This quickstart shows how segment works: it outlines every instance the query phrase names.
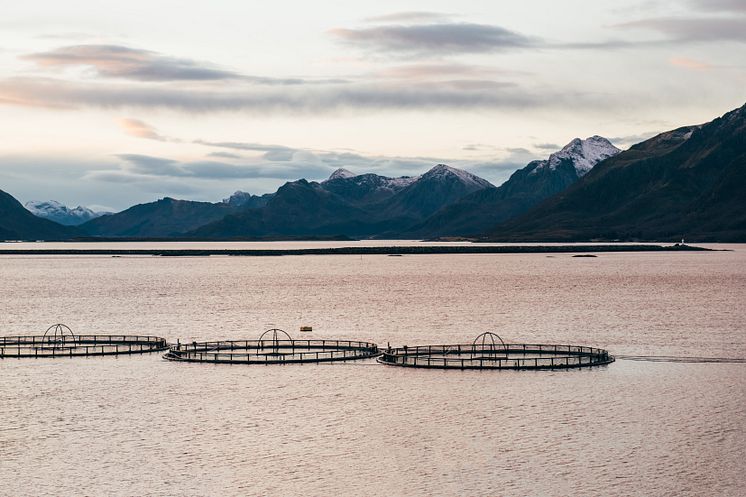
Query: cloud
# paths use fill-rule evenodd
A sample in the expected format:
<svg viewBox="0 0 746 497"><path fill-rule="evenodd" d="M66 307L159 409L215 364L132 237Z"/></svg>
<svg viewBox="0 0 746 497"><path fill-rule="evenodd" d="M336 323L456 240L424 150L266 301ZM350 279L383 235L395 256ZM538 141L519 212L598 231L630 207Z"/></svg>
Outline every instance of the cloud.
<svg viewBox="0 0 746 497"><path fill-rule="evenodd" d="M342 42L379 54L391 55L399 57L440 57L463 54L491 53L530 49L535 50L601 50L635 48L670 44L672 40L624 40L614 39L595 41L565 42L520 34L499 26L468 23L441 22L437 23L402 25L395 24L355 29L336 28L329 32ZM421 74L437 71L437 66L420 66ZM633 27L633 23L625 23L613 27L626 28ZM417 67L413 65L411 71L416 75ZM450 69L445 65L441 65L444 71ZM407 70L405 65L403 70L405 74Z"/></svg>
<svg viewBox="0 0 746 497"><path fill-rule="evenodd" d="M746 2L743 0L690 0L689 2L694 8L708 12L735 12L746 13Z"/></svg>
<svg viewBox="0 0 746 497"><path fill-rule="evenodd" d="M708 42L723 41L746 42L746 16L744 17L699 17L695 18L673 17L646 19L619 24L614 27L625 29L640 29L653 31L665 36L670 41L679 42Z"/></svg>
<svg viewBox="0 0 746 497"><path fill-rule="evenodd" d="M92 171L83 176L82 181L93 181L97 183L117 185L121 188L122 185L136 186L137 188L160 196L165 194L188 195L200 192L200 188L181 179L147 174L141 174L119 170L112 170L108 171ZM149 197L146 201L153 201ZM123 205L129 205L128 201Z"/></svg>
<svg viewBox="0 0 746 497"><path fill-rule="evenodd" d="M100 37L99 35L81 32L60 32L56 33L52 33L42 34L35 37L38 39L57 40L61 40L74 41L72 40L80 41L96 39Z"/></svg>
<svg viewBox="0 0 746 497"><path fill-rule="evenodd" d="M239 159L244 158L240 155L227 152L211 152L206 155L209 157L225 158L230 159Z"/></svg>
<svg viewBox="0 0 746 497"><path fill-rule="evenodd" d="M315 178L324 177L330 173L332 169L322 163L318 164L308 163L302 161L280 165L257 162L242 164L235 164L211 160L193 161L179 161L160 157L138 154L120 154L116 156L123 161L117 169L98 170L90 172L83 177L90 180L121 183L140 182L147 178L161 178L203 180L253 179L262 178L282 179L306 177Z"/></svg>
<svg viewBox="0 0 746 497"><path fill-rule="evenodd" d="M177 162L173 160L138 154L120 154L116 156L125 161L125 169L130 172L162 176L182 176L186 175L182 167Z"/></svg>
<svg viewBox="0 0 746 497"><path fill-rule="evenodd" d="M141 182L148 178L157 179L218 181L240 179L252 179L293 180L301 178L312 180L323 180L340 167L351 168L362 171L394 176L418 174L442 161L436 158L367 156L349 151L321 151L277 145L265 145L253 143L229 142L208 142L200 140L194 142L207 146L239 150L292 151L292 155L283 161L266 160L265 156L249 158L241 158L241 163L234 163L212 160L180 161L162 157L138 154L120 154L116 156L121 162L114 167L100 168L85 175L85 179L98 181L120 183L132 183ZM460 161L453 161L454 165Z"/></svg>
<svg viewBox="0 0 746 497"><path fill-rule="evenodd" d="M447 78L467 78L471 77L482 78L499 77L510 75L526 74L525 72L512 70L506 70L492 67L454 63L431 63L427 64L419 64L399 65L382 69L372 74L373 77L394 80L404 79L409 80L437 80Z"/></svg>
<svg viewBox="0 0 746 497"><path fill-rule="evenodd" d="M502 183L512 172L539 157L525 148L499 148L483 144L469 144L463 149L482 153L478 155L494 154L501 158L491 160L477 159L445 159L441 157L406 157L370 156L348 151L311 150L286 147L295 150L290 163L298 167L304 165L314 167L313 171L317 175L303 176L286 176L286 178L304 177L317 180L327 178L331 172L341 167L362 173L374 173L386 176L415 176L423 173L438 163L444 163L473 172L496 184ZM214 143L210 146L226 145L228 148L241 149L246 145L251 149L262 147L252 143L245 144L237 143Z"/></svg>
<svg viewBox="0 0 746 497"><path fill-rule="evenodd" d="M153 51L132 48L120 45L106 45L87 44L62 47L54 50L23 55L21 59L33 62L42 68L63 69L80 67L89 69L94 76L101 78L112 78L144 82L205 82L238 81L245 83L259 85L278 85L282 86L324 84L342 84L348 82L340 78L311 80L300 78L279 78L247 75L217 68L212 64L163 55Z"/></svg>
<svg viewBox="0 0 746 497"><path fill-rule="evenodd" d="M188 162L180 165L186 175L206 179L249 178L272 177L285 177L284 173L291 172L284 168L275 170L263 166L247 165L239 165L216 161L202 161Z"/></svg>
<svg viewBox="0 0 746 497"><path fill-rule="evenodd" d="M341 167L350 168L356 168L369 172L383 171L382 174L405 174L411 170L419 170L427 164L434 164L440 161L434 158L412 158L373 156L367 156L349 151L337 151L315 150L278 145L272 145L242 142L213 142L195 139L194 143L212 147L251 151L261 151L265 152L254 164L263 169L266 165L260 161L265 160L273 163L282 162L289 163L281 167L300 167L304 165L319 166L316 170L322 172L321 176L312 176L307 179L317 179L327 177L329 173ZM280 169L273 169L274 173Z"/></svg>
<svg viewBox="0 0 746 497"><path fill-rule="evenodd" d="M196 141L202 144L213 147L221 147L240 150L271 150L277 148L294 151L288 162L295 167L308 166L316 166L317 176L303 176L309 179L323 179L339 167L362 172L370 172L386 176L411 176L420 174L438 163L445 163L471 171L481 171L489 181L504 180L507 173L525 165L536 158L535 154L524 148L500 148L484 144L471 144L464 146L463 150L479 152L481 157L488 153L503 156L503 158L487 161L482 158L478 160L470 159L449 159L430 157L369 156L349 151L337 151L302 149L285 146L235 142L218 142ZM264 174L264 165L258 162L259 170Z"/></svg>
<svg viewBox="0 0 746 497"><path fill-rule="evenodd" d="M523 156L515 155L502 160L498 160L481 162L471 164L467 167L470 172L486 179L496 186L500 186L510 175L518 169L525 167L531 161L537 158L529 155Z"/></svg>
<svg viewBox="0 0 746 497"><path fill-rule="evenodd" d="M441 22L443 23L407 25L390 25L352 29L339 28L329 31L333 36L344 42L377 52L406 54L413 55L425 54L438 56L463 53L484 53L537 46L538 39L528 37L499 26L469 23Z"/></svg>
<svg viewBox="0 0 746 497"><path fill-rule="evenodd" d="M518 155L524 155L531 154L531 153L528 149L521 147L510 147L505 149L505 150L511 154Z"/></svg>
<svg viewBox="0 0 746 497"><path fill-rule="evenodd" d="M102 175L106 171L117 171L116 157L99 158L93 154L83 157L61 157L57 154L41 155L38 152L21 156L0 155L0 178L3 190L12 192L22 203L32 199L57 200L67 205L85 205L94 209L111 211L125 208L137 203L152 201L156 195L185 195L192 198L199 195L203 198L220 198L231 185L212 185L207 182L199 182L148 175L137 175L133 173L121 173L119 178L114 178L112 172L107 181L91 181L86 178L98 170ZM97 204L104 206L94 208Z"/></svg>
<svg viewBox="0 0 746 497"><path fill-rule="evenodd" d="M448 20L454 17L453 15L435 12L423 11L402 11L379 16L369 17L364 20L373 23L408 22L406 23L428 22Z"/></svg>
<svg viewBox="0 0 746 497"><path fill-rule="evenodd" d="M540 150L544 150L557 151L563 148L559 145L552 143L539 143L537 144L533 144L533 147Z"/></svg>
<svg viewBox="0 0 746 497"><path fill-rule="evenodd" d="M150 125L140 120L128 118L124 118L119 121L121 127L125 134L135 137L160 141L168 141L168 139L160 134Z"/></svg>
<svg viewBox="0 0 746 497"><path fill-rule="evenodd" d="M169 109L193 113L250 111L262 113L276 112L290 114L331 114L351 109L373 111L418 109L448 109L462 111L476 109L522 109L540 107L564 107L568 105L588 105L594 102L608 104L601 96L578 92L553 93L542 89L532 90L519 87L510 82L461 80L422 83L415 86L403 82L399 83L336 85L276 89L271 87L192 88L187 86L104 84L77 82L46 78L17 77L0 80L0 102L18 105L57 108L105 108Z"/></svg>
<svg viewBox="0 0 746 497"><path fill-rule="evenodd" d="M166 56L148 50L136 49L118 45L73 45L54 50L26 55L21 58L33 62L40 66L50 68L87 67L92 68L97 76L144 81L202 81L235 79L241 77L237 73L218 69L191 60Z"/></svg>
<svg viewBox="0 0 746 497"><path fill-rule="evenodd" d="M692 70L707 70L713 68L711 64L704 62L684 57L672 57L669 61L670 64L674 66Z"/></svg>
<svg viewBox="0 0 746 497"><path fill-rule="evenodd" d="M623 136L613 137L608 138L608 140L617 145L630 146L641 142L658 135L661 131L656 131L652 132L644 132L642 133Z"/></svg>
<svg viewBox="0 0 746 497"><path fill-rule="evenodd" d="M469 151L486 152L486 151L493 152L500 149L492 145L477 143L465 144L461 149L465 151Z"/></svg>
<svg viewBox="0 0 746 497"><path fill-rule="evenodd" d="M468 164L468 170L488 180L497 186L501 185L513 172L524 167L532 161L547 158L544 154L539 155L523 147L510 147L501 149L500 152L493 160L484 160Z"/></svg>
<svg viewBox="0 0 746 497"><path fill-rule="evenodd" d="M406 12L373 18L378 22L389 22L390 24L357 28L334 28L328 32L340 41L375 53L401 57L442 57L451 55L488 53L527 49L554 50L598 50L640 48L669 45L689 41L746 41L746 17L739 16L721 17L674 17L645 19L617 24L611 27L622 29L639 29L658 32L664 38L651 40L615 39L595 41L565 42L521 34L501 26L451 21L448 16L425 12ZM713 11L737 13L746 11L743 0L715 0ZM695 5L704 10L709 3L703 0L694 0ZM428 71L428 67L420 67L422 73Z"/></svg>
<svg viewBox="0 0 746 497"><path fill-rule="evenodd" d="M237 150L250 151L255 151L264 152L263 158L270 161L287 161L292 159L294 154L299 149L278 145L271 145L251 143L227 142L212 142L200 140L195 140L195 143L213 147L225 148Z"/></svg>

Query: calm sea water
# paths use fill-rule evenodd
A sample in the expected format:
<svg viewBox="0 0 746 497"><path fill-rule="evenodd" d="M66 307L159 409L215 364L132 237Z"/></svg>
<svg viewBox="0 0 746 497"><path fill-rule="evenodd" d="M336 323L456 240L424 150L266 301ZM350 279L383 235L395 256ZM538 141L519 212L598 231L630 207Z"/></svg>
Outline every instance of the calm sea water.
<svg viewBox="0 0 746 497"><path fill-rule="evenodd" d="M426 371L385 367L370 361L343 364L252 367L169 363L156 354L136 357L0 361L0 495L187 495L388 495L395 496L450 495L743 495L746 484L746 364L618 361L607 367L576 371L512 372ZM0 334L39 333L59 321L82 333L154 334L182 340L255 338L268 327L280 327L299 337L364 339L391 345L468 342L483 331L497 331L506 341L574 344L604 347L617 354L745 358L746 352L746 246L733 246L732 252L601 254L596 258L572 258L569 254L374 256L300 256L257 258L58 257L0 256ZM314 333L297 333L299 325L313 325Z"/></svg>

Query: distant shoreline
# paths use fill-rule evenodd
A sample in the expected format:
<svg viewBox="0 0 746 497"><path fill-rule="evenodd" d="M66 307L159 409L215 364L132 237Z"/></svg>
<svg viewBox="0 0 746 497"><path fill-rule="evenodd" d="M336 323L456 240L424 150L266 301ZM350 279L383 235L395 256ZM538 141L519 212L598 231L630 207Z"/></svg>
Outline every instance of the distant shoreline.
<svg viewBox="0 0 746 497"><path fill-rule="evenodd" d="M510 254L533 253L598 253L621 252L671 252L694 251L716 251L708 248L680 244L664 245L641 244L639 245L584 245L508 246L414 246L354 247L281 249L17 249L0 249L0 255L67 255L156 256L176 257L181 256L203 257L208 256L275 256L298 255L415 255L438 254Z"/></svg>

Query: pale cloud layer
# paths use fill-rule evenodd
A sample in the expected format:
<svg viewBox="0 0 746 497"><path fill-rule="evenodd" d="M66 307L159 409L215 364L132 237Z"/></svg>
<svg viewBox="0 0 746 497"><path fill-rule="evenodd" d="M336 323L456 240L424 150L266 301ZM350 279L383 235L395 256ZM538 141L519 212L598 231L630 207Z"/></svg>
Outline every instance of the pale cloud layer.
<svg viewBox="0 0 746 497"><path fill-rule="evenodd" d="M268 85L292 85L314 83L298 78L281 78L250 76L227 70L218 69L208 63L194 61L189 59L163 55L152 51L133 48L120 45L78 45L57 48L52 50L24 55L21 59L30 61L42 67L51 69L88 68L93 76L152 82L203 82L241 80L255 84ZM339 82L341 80L321 80L316 83Z"/></svg>
<svg viewBox="0 0 746 497"><path fill-rule="evenodd" d="M129 118L120 120L120 124L124 133L130 136L161 141L165 141L167 139L162 136L151 126L141 120Z"/></svg>
<svg viewBox="0 0 746 497"><path fill-rule="evenodd" d="M672 57L669 61L672 65L683 68L693 70L708 70L714 67L709 63L693 59L686 57Z"/></svg>
<svg viewBox="0 0 746 497"><path fill-rule="evenodd" d="M79 45L58 48L50 51L29 54L22 57L41 66L50 68L89 67L99 76L148 81L199 81L233 79L239 77L236 73L215 69L191 60L165 56L150 51L114 45Z"/></svg>
<svg viewBox="0 0 746 497"><path fill-rule="evenodd" d="M746 13L746 1L742 0L690 0L690 4L694 7L707 12L725 12Z"/></svg>
<svg viewBox="0 0 746 497"><path fill-rule="evenodd" d="M680 43L689 42L708 42L731 41L742 43L746 42L746 16L741 17L729 17L725 18L717 17L697 18L665 17L640 20L619 24L619 28L644 30L658 33L671 41Z"/></svg>
<svg viewBox="0 0 746 497"><path fill-rule="evenodd" d="M535 46L537 41L529 37L499 26L468 23L443 22L434 24L394 25L358 28L359 29L339 28L329 31L332 35L347 43L369 49L386 53L395 52L410 54L436 54L440 56L464 53L482 53Z"/></svg>
<svg viewBox="0 0 746 497"><path fill-rule="evenodd" d="M454 15L445 13L426 11L402 11L376 16L369 17L365 19L366 22L375 23L390 23L394 22L413 23L422 22L445 21L452 19Z"/></svg>
<svg viewBox="0 0 746 497"><path fill-rule="evenodd" d="M364 82L357 83L280 89L250 86L235 86L214 88L177 86L173 87L143 84L135 86L111 83L104 84L35 77L18 77L0 80L0 102L23 106L65 109L87 108L108 108L167 109L193 113L250 111L265 113L299 114L308 113L335 113L341 111L360 111L448 109L458 111L480 108L517 108L543 106L549 107L592 102L595 96L581 93L553 94L549 92L520 87L511 82L503 81L469 79L419 83L415 86L399 81L375 84Z"/></svg>

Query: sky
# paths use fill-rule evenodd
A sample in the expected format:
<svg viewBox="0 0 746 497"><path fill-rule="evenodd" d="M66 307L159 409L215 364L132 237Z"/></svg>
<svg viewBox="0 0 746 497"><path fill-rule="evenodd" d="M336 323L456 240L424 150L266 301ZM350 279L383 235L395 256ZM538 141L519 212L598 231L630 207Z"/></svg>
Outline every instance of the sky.
<svg viewBox="0 0 746 497"><path fill-rule="evenodd" d="M276 1L81 1L0 1L0 152L0 187L21 201L48 200L115 211L166 196L216 202L239 190L261 195L295 179L322 180L337 168L395 176L420 174L439 162L462 168L499 185L517 168L557 150L576 137L605 136L622 149L664 130L708 121L746 103L746 0L615 1L547 0L495 1L479 0Z"/></svg>

